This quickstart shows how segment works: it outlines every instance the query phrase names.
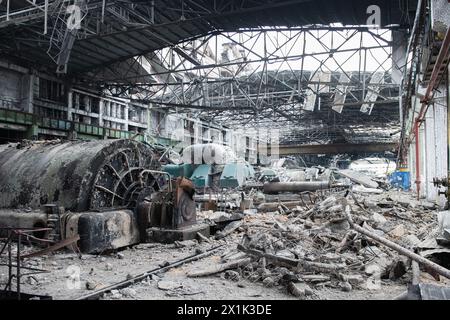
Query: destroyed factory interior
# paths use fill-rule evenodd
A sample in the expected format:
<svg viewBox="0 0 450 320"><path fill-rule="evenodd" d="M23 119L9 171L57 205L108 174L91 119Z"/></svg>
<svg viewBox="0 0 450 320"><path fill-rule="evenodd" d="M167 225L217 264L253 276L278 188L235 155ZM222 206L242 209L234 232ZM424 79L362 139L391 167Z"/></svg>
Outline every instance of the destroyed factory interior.
<svg viewBox="0 0 450 320"><path fill-rule="evenodd" d="M450 84L450 1L441 0L0 0L0 299L13 300L411 300L450 299Z"/></svg>

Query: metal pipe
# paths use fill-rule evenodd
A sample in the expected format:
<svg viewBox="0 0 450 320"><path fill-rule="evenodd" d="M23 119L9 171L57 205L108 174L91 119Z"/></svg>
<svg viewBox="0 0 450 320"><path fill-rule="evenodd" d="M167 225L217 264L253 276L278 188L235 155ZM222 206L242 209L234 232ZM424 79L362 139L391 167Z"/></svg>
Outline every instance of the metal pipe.
<svg viewBox="0 0 450 320"><path fill-rule="evenodd" d="M438 264L435 263L430 260L423 257L405 248L370 231L354 223L352 219L350 214L351 210L349 204L345 208L345 213L351 227L358 232L365 235L378 242L384 245L413 260L437 272L438 274L450 279L450 270L447 269Z"/></svg>
<svg viewBox="0 0 450 320"><path fill-rule="evenodd" d="M264 189L264 193L292 192L311 191L322 189L326 189L330 188L330 181L303 181L301 182L271 182L265 183L263 187Z"/></svg>

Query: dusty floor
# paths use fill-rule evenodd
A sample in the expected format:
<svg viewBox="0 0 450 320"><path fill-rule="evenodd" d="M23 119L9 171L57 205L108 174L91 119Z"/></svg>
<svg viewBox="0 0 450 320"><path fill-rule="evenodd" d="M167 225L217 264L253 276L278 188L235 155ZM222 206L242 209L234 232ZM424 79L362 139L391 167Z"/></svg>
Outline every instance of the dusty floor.
<svg viewBox="0 0 450 320"><path fill-rule="evenodd" d="M28 265L51 271L46 273L29 276L24 276L21 283L22 291L26 293L51 296L55 299L73 299L92 292L86 288L88 282L95 286L95 290L126 279L129 275L133 276L158 267L165 262L171 262L194 254L200 250L207 250L213 246L207 243L200 243L191 247L183 248L177 248L173 245L167 245L156 243L140 244L113 254L100 256L83 254L81 259L74 253L62 252L47 256L29 259ZM105 295L103 299L213 299L267 299L271 300L282 299L299 299L289 294L283 287L266 287L259 282L254 282L244 279L236 281L221 278L220 274L201 278L186 278L186 272L204 267L219 260L221 252L227 250L226 245L211 256L185 264L126 288ZM406 284L393 283L389 281L382 281L380 289L373 290L354 290L347 292L337 289L324 288L315 290L314 295L309 299L391 299L406 289ZM70 274L79 268L80 272L79 290L69 278ZM0 280L3 287L7 274L7 268L1 267ZM225 244L227 241L216 241ZM158 282L163 289L158 288Z"/></svg>

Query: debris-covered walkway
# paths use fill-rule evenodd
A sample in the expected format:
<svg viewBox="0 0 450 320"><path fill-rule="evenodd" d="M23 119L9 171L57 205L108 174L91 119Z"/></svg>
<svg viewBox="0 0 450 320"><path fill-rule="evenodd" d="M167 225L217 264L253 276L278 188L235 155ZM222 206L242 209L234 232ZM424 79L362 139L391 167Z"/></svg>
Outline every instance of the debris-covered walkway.
<svg viewBox="0 0 450 320"><path fill-rule="evenodd" d="M177 242L173 244L147 243L139 244L120 251L99 255L78 254L64 252L26 259L25 266L48 270L50 272L22 277L22 289L35 294L51 296L55 299L71 299L90 296L102 299L203 299L212 297L222 299L392 299L404 293L408 285L415 282L445 285L449 282L432 268L415 269L413 260L357 231L350 224L348 218L352 219L354 224L378 236L393 242L432 261L442 264L449 262L450 249L440 246L435 239L439 236L438 213L430 202L414 200L413 194L392 190L376 194L355 192L343 190L332 194L309 209L299 206L288 209L264 212L249 212L240 219L230 223L211 237ZM201 214L210 225L222 219L219 212L206 211ZM101 289L125 280L131 281L104 294L95 294ZM1 285L5 284L7 270L2 266ZM172 267L173 263L192 256L191 260ZM279 202L281 209L284 202Z"/></svg>

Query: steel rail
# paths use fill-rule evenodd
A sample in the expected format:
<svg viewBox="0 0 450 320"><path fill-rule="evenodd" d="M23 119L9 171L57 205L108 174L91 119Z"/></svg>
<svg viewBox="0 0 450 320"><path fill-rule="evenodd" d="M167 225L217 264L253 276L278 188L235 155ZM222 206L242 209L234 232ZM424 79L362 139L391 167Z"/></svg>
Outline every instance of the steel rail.
<svg viewBox="0 0 450 320"><path fill-rule="evenodd" d="M124 288L134 284L144 279L150 275L160 272L164 272L170 269L192 261L206 257L212 254L216 251L225 245L219 245L208 250L203 253L190 256L186 257L182 259L171 263L166 266L157 268L151 270L138 275L130 279L125 280L111 285L86 295L84 295L74 299L75 300L96 300L100 298L104 294L111 291L111 290Z"/></svg>

